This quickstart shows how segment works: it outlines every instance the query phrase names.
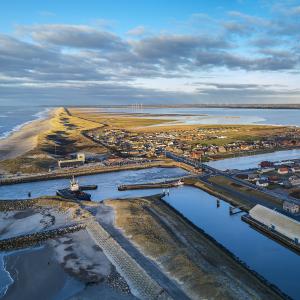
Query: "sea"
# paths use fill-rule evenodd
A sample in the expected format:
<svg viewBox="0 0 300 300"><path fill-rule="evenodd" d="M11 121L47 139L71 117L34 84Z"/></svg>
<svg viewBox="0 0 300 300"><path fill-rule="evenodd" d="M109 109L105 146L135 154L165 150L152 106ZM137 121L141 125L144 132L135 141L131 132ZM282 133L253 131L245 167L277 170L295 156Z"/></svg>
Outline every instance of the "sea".
<svg viewBox="0 0 300 300"><path fill-rule="evenodd" d="M52 109L39 106L0 106L0 139L6 138L12 133L20 129L24 125L37 119L42 119L48 116L48 112Z"/></svg>
<svg viewBox="0 0 300 300"><path fill-rule="evenodd" d="M175 120L174 125L179 123L188 125L221 124L241 124L245 125L258 124L300 126L300 109L249 109L227 108L151 108L133 109L130 107L113 107L109 108L84 108L85 111L97 112L124 113L131 113L143 115L145 117L169 120ZM18 130L25 124L37 119L45 118L52 108L37 106L0 106L0 139L7 137L13 132Z"/></svg>

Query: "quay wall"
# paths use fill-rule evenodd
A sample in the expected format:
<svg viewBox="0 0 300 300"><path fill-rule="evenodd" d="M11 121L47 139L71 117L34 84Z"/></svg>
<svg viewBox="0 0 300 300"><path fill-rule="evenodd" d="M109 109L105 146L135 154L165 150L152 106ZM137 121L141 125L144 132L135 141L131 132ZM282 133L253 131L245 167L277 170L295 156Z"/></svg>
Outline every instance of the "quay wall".
<svg viewBox="0 0 300 300"><path fill-rule="evenodd" d="M161 168L165 168L182 167L175 163L169 163L161 161L160 162L156 162L144 164L139 164L129 165L114 167L90 167L83 169L74 169L59 173L49 173L27 176L23 176L10 178L0 179L0 185L9 185L13 184L30 182L41 181L54 180L56 179L69 178L73 176L79 177L77 176L91 175L105 173L122 171L131 170L137 170L155 167Z"/></svg>
<svg viewBox="0 0 300 300"><path fill-rule="evenodd" d="M202 190L215 197L225 201L226 202L232 205L237 206L241 209L245 211L249 211L254 205L250 207L251 206L246 205L243 203L239 201L234 198L224 194L216 190L209 186L210 185L199 179L198 180L198 181L193 183L187 182L185 182L185 185L188 185Z"/></svg>
<svg viewBox="0 0 300 300"><path fill-rule="evenodd" d="M224 252L227 256L231 258L236 262L238 266L244 269L257 279L259 283L264 285L271 289L276 294L284 299L291 299L290 297L283 292L275 285L271 283L258 273L252 269L244 262L243 261L224 246L211 236L202 229L200 228L191 221L184 215L162 198L160 199L161 203L171 210L189 226L195 231L201 234L202 235L209 241Z"/></svg>
<svg viewBox="0 0 300 300"><path fill-rule="evenodd" d="M298 254L300 254L300 244L297 244L293 241L287 237L274 230L270 230L267 226L257 221L250 217L251 216L245 215L247 216L242 216L242 220L247 223L251 226L265 235L286 247L292 250Z"/></svg>

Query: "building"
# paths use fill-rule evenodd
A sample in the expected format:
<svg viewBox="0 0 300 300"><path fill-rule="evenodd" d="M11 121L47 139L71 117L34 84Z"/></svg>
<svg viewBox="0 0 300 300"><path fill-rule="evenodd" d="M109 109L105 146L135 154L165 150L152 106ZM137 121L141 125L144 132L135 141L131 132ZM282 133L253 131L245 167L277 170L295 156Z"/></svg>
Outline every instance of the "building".
<svg viewBox="0 0 300 300"><path fill-rule="evenodd" d="M256 174L248 174L248 181L253 182L255 182L259 180L259 176Z"/></svg>
<svg viewBox="0 0 300 300"><path fill-rule="evenodd" d="M58 165L60 168L69 167L74 167L82 165L85 163L85 154L83 153L77 153L76 159L64 160L60 160L58 161Z"/></svg>
<svg viewBox="0 0 300 300"><path fill-rule="evenodd" d="M294 175L295 176L291 176L289 179L289 181L293 187L294 186L300 185L300 179L299 177Z"/></svg>
<svg viewBox="0 0 300 300"><path fill-rule="evenodd" d="M280 178L278 176L274 175L270 176L269 175L268 179L270 183L279 183L280 182Z"/></svg>
<svg viewBox="0 0 300 300"><path fill-rule="evenodd" d="M256 181L256 185L262 187L268 187L269 183L267 180L263 180L261 179Z"/></svg>
<svg viewBox="0 0 300 300"><path fill-rule="evenodd" d="M300 204L299 204L292 202L288 201L284 201L283 204L283 209L288 212L294 214L296 214L300 212Z"/></svg>
<svg viewBox="0 0 300 300"><path fill-rule="evenodd" d="M264 174L262 173L267 173L271 172L275 170L275 168L271 167L265 167L267 168L263 168L259 170L258 169L258 173Z"/></svg>
<svg viewBox="0 0 300 300"><path fill-rule="evenodd" d="M249 211L250 218L263 225L267 227L269 230L274 231L282 235L298 244L300 240L300 222L294 219L284 215L283 214L271 209L258 204Z"/></svg>
<svg viewBox="0 0 300 300"><path fill-rule="evenodd" d="M280 167L280 169L279 167L277 171L278 173L279 174L284 175L289 173L289 171L288 167Z"/></svg>
<svg viewBox="0 0 300 300"><path fill-rule="evenodd" d="M293 173L295 173L300 172L300 166L293 166L295 167L291 167L293 168L291 169Z"/></svg>
<svg viewBox="0 0 300 300"><path fill-rule="evenodd" d="M274 163L269 161L263 161L259 164L261 168L269 168L274 167Z"/></svg>

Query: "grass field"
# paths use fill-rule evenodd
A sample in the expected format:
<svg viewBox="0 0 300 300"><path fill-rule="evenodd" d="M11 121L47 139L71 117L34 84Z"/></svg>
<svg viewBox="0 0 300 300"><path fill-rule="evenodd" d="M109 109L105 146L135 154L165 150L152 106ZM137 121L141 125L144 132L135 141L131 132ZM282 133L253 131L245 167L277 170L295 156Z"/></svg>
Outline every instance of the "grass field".
<svg viewBox="0 0 300 300"><path fill-rule="evenodd" d="M217 176L210 178L209 181L218 185L227 187L232 190L237 191L243 195L256 197L261 200L273 205L274 206L280 208L282 207L282 201L274 197L268 195L258 190L251 189L245 186L240 185L223 176ZM241 198L241 202L245 201Z"/></svg>

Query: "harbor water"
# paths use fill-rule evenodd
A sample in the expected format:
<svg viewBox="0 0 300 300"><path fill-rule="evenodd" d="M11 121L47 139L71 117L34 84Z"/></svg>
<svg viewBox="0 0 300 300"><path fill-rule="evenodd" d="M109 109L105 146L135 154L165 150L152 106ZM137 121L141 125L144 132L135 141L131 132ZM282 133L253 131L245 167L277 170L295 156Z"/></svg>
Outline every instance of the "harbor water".
<svg viewBox="0 0 300 300"><path fill-rule="evenodd" d="M170 189L170 195L165 198L167 202L184 215L197 226L202 229L243 261L253 270L257 272L271 283L276 285L284 292L295 299L300 299L299 293L300 263L300 256L274 241L256 231L241 220L241 214L229 215L229 204L220 200L220 207L217 206L217 198L199 189L186 186L179 187ZM134 171L124 171L113 173L102 174L79 177L80 184L97 184L99 189L91 192L93 201L99 201L109 198L151 195L151 194L161 192L161 189L141 190L119 192L116 187L121 184L145 183L151 180L157 181L182 176L188 174L184 171L177 168L166 169L162 168L151 168L149 169ZM17 199L26 198L28 191L31 191L34 197L44 195L54 195L57 188L63 187L69 184L68 180L62 179L58 180L19 184L13 186L0 186L0 194L3 199ZM2 265L2 270L0 270L0 278L6 278L6 282L9 282L8 275Z"/></svg>

